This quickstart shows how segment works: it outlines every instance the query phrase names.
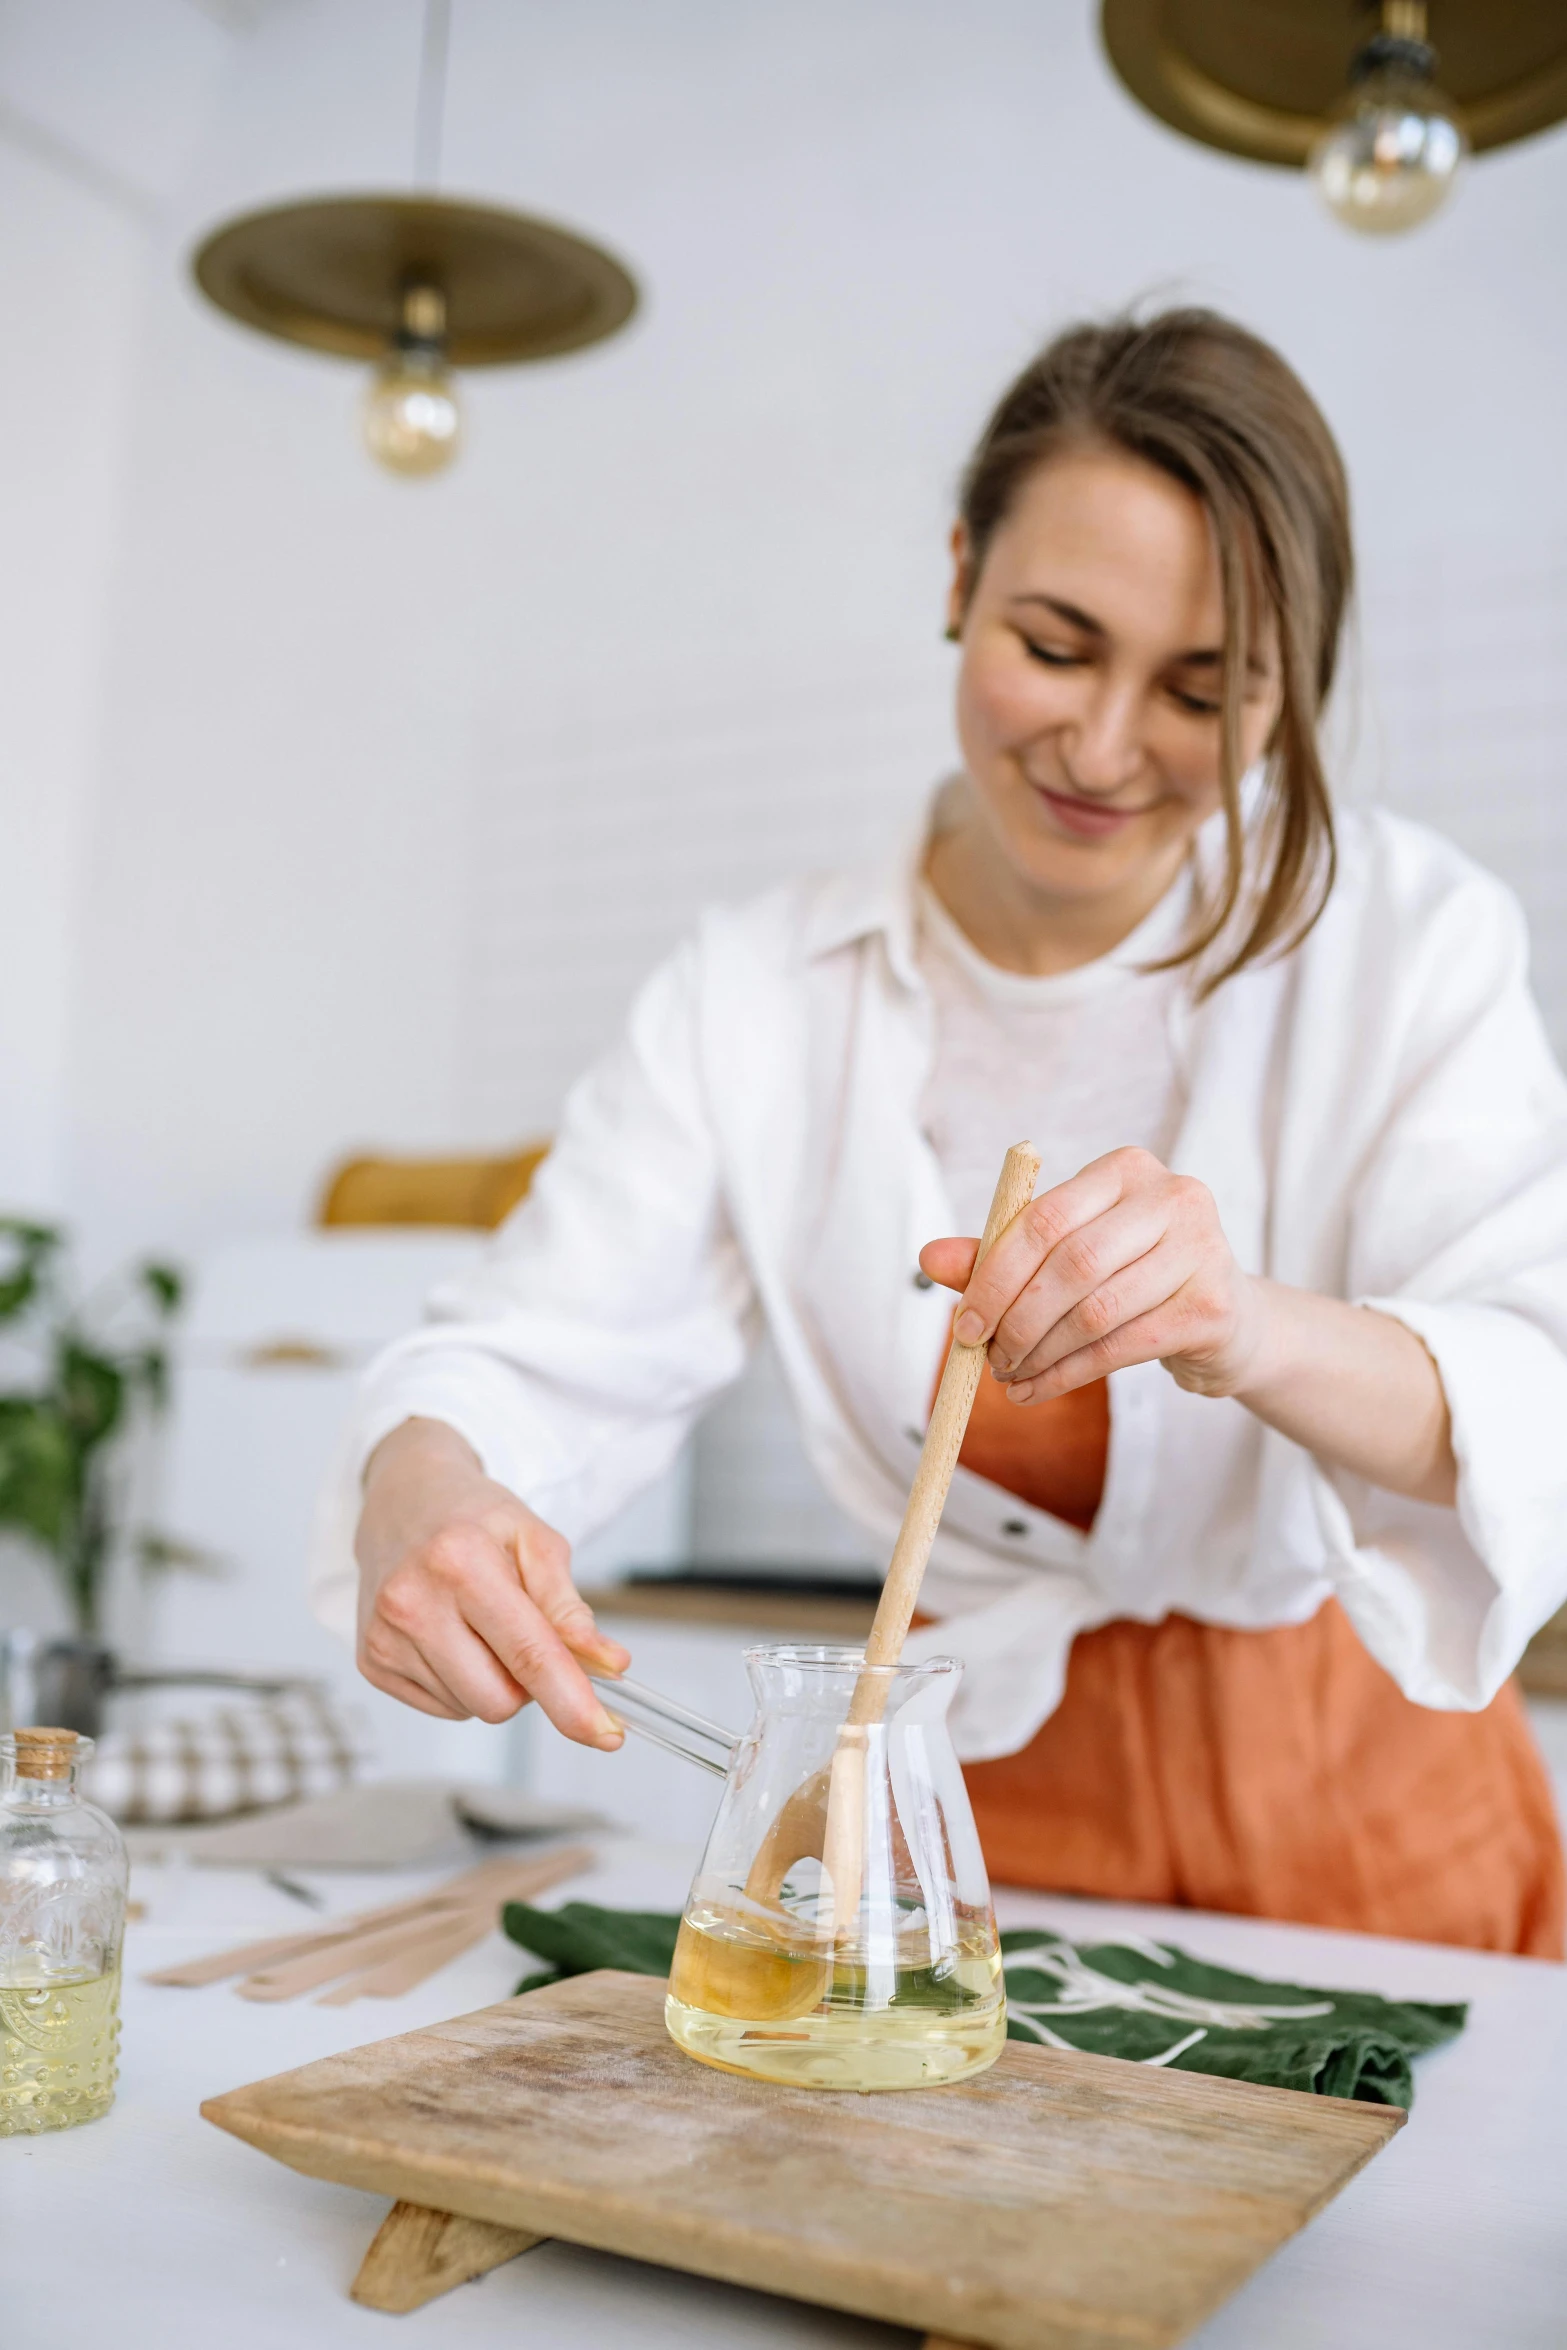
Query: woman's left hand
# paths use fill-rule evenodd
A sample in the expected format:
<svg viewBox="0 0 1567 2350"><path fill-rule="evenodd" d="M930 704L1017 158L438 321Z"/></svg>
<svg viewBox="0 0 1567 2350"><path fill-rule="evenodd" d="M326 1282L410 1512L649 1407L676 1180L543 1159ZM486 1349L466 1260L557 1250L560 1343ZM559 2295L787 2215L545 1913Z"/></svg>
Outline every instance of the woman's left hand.
<svg viewBox="0 0 1567 2350"><path fill-rule="evenodd" d="M1213 1396L1233 1395L1252 1376L1264 1344L1268 1314L1266 1288L1239 1268L1223 1232L1213 1196L1200 1181L1172 1173L1146 1150L1116 1149L1035 1200L1014 1221L976 1273L977 1242L943 1238L921 1251L920 1265L934 1280L963 1293L954 1336L966 1345L988 1340L991 1367L1018 1404L1062 1395L1128 1365L1159 1359L1182 1387Z"/></svg>

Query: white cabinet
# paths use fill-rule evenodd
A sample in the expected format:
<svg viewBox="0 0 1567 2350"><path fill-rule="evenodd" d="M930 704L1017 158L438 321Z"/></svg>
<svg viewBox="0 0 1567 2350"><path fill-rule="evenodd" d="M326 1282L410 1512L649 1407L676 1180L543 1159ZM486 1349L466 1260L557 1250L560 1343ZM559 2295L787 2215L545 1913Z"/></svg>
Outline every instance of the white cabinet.
<svg viewBox="0 0 1567 2350"><path fill-rule="evenodd" d="M149 1601L143 1656L151 1663L307 1673L327 1680L366 1722L379 1771L500 1781L515 1767L513 1729L440 1722L381 1695L360 1679L347 1648L315 1622L306 1603L306 1568L315 1508L362 1364L381 1344L418 1322L427 1292L469 1266L485 1244L482 1234L343 1230L259 1240L222 1249L198 1268L178 1356L161 1515L170 1532L210 1549L223 1564L212 1576L177 1572L160 1577ZM689 1537L689 1469L684 1463L583 1553L604 1577L628 1562L673 1563L685 1555Z"/></svg>

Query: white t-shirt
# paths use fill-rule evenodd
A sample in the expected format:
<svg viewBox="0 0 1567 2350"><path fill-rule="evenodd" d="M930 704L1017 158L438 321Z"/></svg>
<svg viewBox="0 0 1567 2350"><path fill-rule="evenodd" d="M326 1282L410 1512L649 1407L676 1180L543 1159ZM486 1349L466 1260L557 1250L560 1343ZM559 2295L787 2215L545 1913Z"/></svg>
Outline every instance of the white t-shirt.
<svg viewBox="0 0 1567 2350"><path fill-rule="evenodd" d="M981 1232L1005 1150L1019 1139L1031 1139L1041 1161L1040 1190L1051 1188L1112 1149L1137 1145L1167 1160L1185 1109L1185 1089L1174 1044L1172 1012L1191 984L1186 966L1152 972L1145 967L1177 947L1190 907L1190 883L1184 877L1112 953L1077 968L1044 977L1009 972L983 958L925 880L917 888L916 956L935 1014L935 1051L922 1105L922 1122L947 1184L958 1231Z"/></svg>

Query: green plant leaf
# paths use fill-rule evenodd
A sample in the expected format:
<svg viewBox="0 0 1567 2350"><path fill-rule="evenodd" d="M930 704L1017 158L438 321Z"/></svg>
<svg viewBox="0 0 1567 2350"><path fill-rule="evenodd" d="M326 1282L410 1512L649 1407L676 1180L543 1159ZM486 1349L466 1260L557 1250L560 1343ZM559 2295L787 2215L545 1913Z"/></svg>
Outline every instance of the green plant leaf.
<svg viewBox="0 0 1567 2350"><path fill-rule="evenodd" d="M121 1364L90 1347L69 1331L59 1338L56 1359L56 1387L62 1416L73 1429L84 1453L103 1443L119 1424L125 1408L127 1379Z"/></svg>
<svg viewBox="0 0 1567 2350"><path fill-rule="evenodd" d="M25 1313L41 1292L52 1260L63 1244L63 1234L55 1228L16 1218L0 1218L0 1244L9 1243L9 1247L0 1249L6 1268L0 1272L0 1324L16 1319Z"/></svg>
<svg viewBox="0 0 1567 2350"><path fill-rule="evenodd" d="M162 1314L168 1315L176 1312L183 1300L185 1285L184 1275L179 1269L162 1262L146 1261L138 1269L140 1281Z"/></svg>
<svg viewBox="0 0 1567 2350"><path fill-rule="evenodd" d="M151 1348L121 1359L121 1367L130 1381L141 1389L154 1411L160 1411L166 1406L168 1394L168 1360L162 1349Z"/></svg>
<svg viewBox="0 0 1567 2350"><path fill-rule="evenodd" d="M0 1525L36 1539L59 1562L79 1512L82 1483L82 1462L73 1435L50 1398L0 1397Z"/></svg>
<svg viewBox="0 0 1567 2350"><path fill-rule="evenodd" d="M138 1402L157 1412L166 1402L168 1366L163 1347L149 1343L155 1328L179 1309L185 1284L177 1267L149 1258L118 1282L104 1285L104 1305L72 1311L56 1286L56 1261L66 1246L62 1230L20 1217L0 1217L0 1326L31 1313L49 1348L40 1391L0 1395L0 1526L32 1540L46 1551L83 1632L96 1626L123 1506L122 1481L113 1474L115 1439L124 1437ZM143 1550L143 1564L212 1566L209 1556L156 1537ZM118 1345L107 1333L123 1325L141 1344Z"/></svg>
<svg viewBox="0 0 1567 2350"><path fill-rule="evenodd" d="M153 1531L145 1531L139 1536L136 1547L137 1562L144 1572L186 1571L218 1578L231 1572L232 1560L225 1555L204 1546Z"/></svg>

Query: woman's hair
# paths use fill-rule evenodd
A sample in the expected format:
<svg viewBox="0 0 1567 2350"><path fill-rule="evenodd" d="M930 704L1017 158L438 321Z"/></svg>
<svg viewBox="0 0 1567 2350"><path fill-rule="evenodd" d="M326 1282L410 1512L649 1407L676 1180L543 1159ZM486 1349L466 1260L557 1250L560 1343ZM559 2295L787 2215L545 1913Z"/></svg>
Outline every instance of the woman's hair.
<svg viewBox="0 0 1567 2350"><path fill-rule="evenodd" d="M998 404L964 471L960 508L977 577L992 539L1033 470L1065 448L1098 445L1128 451L1185 485L1200 499L1211 521L1220 567L1225 616L1220 765L1227 838L1224 879L1204 895L1195 929L1175 962L1200 958L1228 932L1203 994L1268 951L1298 945L1322 910L1336 873L1332 806L1317 739L1318 722L1332 683L1353 571L1346 471L1329 428L1300 380L1268 344L1215 313L1187 307L1148 319L1076 326L1053 340L1018 377ZM1240 795L1241 713L1249 660L1269 615L1276 631L1282 700L1248 834Z"/></svg>

